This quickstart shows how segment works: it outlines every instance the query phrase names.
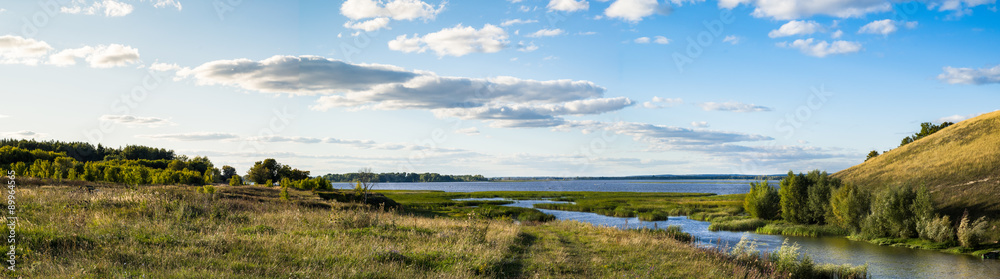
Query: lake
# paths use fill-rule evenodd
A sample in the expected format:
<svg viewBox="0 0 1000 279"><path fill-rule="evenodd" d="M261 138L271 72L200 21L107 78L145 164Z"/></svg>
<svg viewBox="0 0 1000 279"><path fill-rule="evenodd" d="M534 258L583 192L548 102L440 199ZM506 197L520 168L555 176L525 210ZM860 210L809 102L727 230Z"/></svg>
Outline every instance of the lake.
<svg viewBox="0 0 1000 279"><path fill-rule="evenodd" d="M381 183L376 185L375 190L437 190L449 192L504 191L587 191L610 192L666 192L689 193L739 194L748 192L750 180L572 180L568 181L540 181L518 182L457 182L435 183ZM333 187L339 189L353 189L356 184L348 183L333 183ZM770 183L775 184L776 180Z"/></svg>
<svg viewBox="0 0 1000 279"><path fill-rule="evenodd" d="M864 265L869 264L869 273L875 278L1000 278L1000 260L983 260L972 256L951 254L933 251L875 245L866 242L852 241L839 237L789 237L725 231L712 232L708 230L708 222L692 220L682 216L672 217L667 221L641 222L636 218L622 218L605 216L593 213L538 209L543 212L555 215L557 219L580 221L602 226L625 228L626 224L630 228L654 227L664 228L671 225L681 226L682 230L697 238L700 245L714 247L718 245L728 246L737 243L744 234L757 241L761 250L767 252L778 247L786 239L801 246L801 251L818 263ZM734 194L749 192L749 180L581 180L577 181L496 182L405 183L383 183L376 186L375 190L436 190L452 192L498 191L602 191L625 192L672 192ZM555 202L542 200L521 200L507 206L512 206L533 208L533 204ZM334 187L340 189L353 189L354 185L349 183L333 183Z"/></svg>

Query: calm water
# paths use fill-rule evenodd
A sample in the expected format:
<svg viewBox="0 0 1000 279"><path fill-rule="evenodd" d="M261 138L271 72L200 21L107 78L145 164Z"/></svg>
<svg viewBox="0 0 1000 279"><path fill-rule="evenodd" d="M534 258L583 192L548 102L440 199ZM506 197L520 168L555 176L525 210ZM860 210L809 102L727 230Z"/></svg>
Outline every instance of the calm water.
<svg viewBox="0 0 1000 279"><path fill-rule="evenodd" d="M778 247L786 238L802 247L801 251L819 263L862 265L868 263L870 274L876 278L1000 278L1000 260L983 260L975 257L922 250L882 246L832 237L823 238L789 237L748 233L749 237L759 242L761 251L769 251ZM586 180L578 181L500 182L405 183L388 183L378 184L376 190L439 190L451 192L496 191L612 191L635 192L688 192L726 194L745 193L749 191L748 181L722 180L668 180L660 181L638 180L599 181ZM539 209L546 213L555 215L559 220L574 220L599 225L623 228L627 225L631 228L654 227L664 228L670 225L682 226L682 230L695 236L702 246L727 246L736 244L744 234L740 232L714 232L707 230L709 223L680 217L671 217L667 221L641 222L636 218L624 218L610 217L592 213ZM507 206L530 207L537 203L553 202L554 201L517 201ZM352 189L355 185L347 183L333 183L335 188ZM652 183L648 182L669 182L665 183Z"/></svg>
<svg viewBox="0 0 1000 279"><path fill-rule="evenodd" d="M734 194L745 193L749 191L749 180L626 180L575 180L573 181L504 182L459 182L437 183L382 183L376 185L375 190L439 190L449 192L504 191L589 191L612 192L664 192L697 193ZM333 183L333 187L339 189L353 189L356 184L348 183Z"/></svg>
<svg viewBox="0 0 1000 279"><path fill-rule="evenodd" d="M758 242L760 251L769 252L779 247L786 238L792 243L797 243L802 247L800 251L809 256L817 263L864 265L869 264L869 273L875 278L1000 278L1000 260L983 260L976 257L923 250L882 246L835 237L810 238L806 237L789 237L738 232L719 231L715 232L708 230L709 222L690 220L683 216L671 217L667 221L643 222L635 218L622 218L605 216L593 213L540 209L543 212L554 215L557 219L581 221L597 225L624 228L665 228L671 225L677 225L696 238L698 243L704 246L714 247L720 245L728 247L737 243L744 234ZM538 203L558 203L554 201L538 200L520 200L506 206L531 208Z"/></svg>

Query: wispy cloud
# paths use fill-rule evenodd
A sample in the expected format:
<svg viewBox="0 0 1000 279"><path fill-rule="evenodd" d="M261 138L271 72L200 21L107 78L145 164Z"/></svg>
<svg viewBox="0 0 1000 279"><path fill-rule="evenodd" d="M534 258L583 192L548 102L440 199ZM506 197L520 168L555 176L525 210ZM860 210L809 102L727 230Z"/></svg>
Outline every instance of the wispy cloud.
<svg viewBox="0 0 1000 279"><path fill-rule="evenodd" d="M163 134L140 135L136 135L137 138L145 138L162 140L181 141L206 141L229 140L235 140L240 138L238 135L229 133L198 132L192 133Z"/></svg>
<svg viewBox="0 0 1000 279"><path fill-rule="evenodd" d="M723 103L713 102L705 102L698 105L706 111L720 111L743 112L757 112L772 111L773 109L769 107L743 103L732 101Z"/></svg>
<svg viewBox="0 0 1000 279"><path fill-rule="evenodd" d="M154 117L141 117L129 115L104 115L100 117L100 121L105 121L112 122L129 126L140 126L155 127L167 125L175 125L174 123L166 119Z"/></svg>
<svg viewBox="0 0 1000 279"><path fill-rule="evenodd" d="M1000 64L991 68L981 68L977 69L973 68L965 68L943 67L944 72L936 77L940 80L950 84L969 84L976 85L995 84L1000 83Z"/></svg>
<svg viewBox="0 0 1000 279"><path fill-rule="evenodd" d="M20 130L22 131L2 133L5 137L22 138L43 138L47 136L47 134L41 133L36 132L28 130Z"/></svg>
<svg viewBox="0 0 1000 279"><path fill-rule="evenodd" d="M493 53L498 52L507 46L509 35L501 28L487 23L480 29L459 25L452 28L445 28L440 31L421 36L415 35L411 38L407 35L401 35L392 40L388 44L389 49L406 53L422 53L430 50L436 53L439 57L450 56L460 57L472 53Z"/></svg>

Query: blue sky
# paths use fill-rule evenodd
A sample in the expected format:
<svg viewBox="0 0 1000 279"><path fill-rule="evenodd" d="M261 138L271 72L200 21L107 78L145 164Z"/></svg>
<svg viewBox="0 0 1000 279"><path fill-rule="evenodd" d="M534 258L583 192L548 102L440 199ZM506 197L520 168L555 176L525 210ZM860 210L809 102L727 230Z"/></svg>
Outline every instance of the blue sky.
<svg viewBox="0 0 1000 279"><path fill-rule="evenodd" d="M924 122L957 121L999 109L1000 99L1000 24L995 0L933 0L917 2L857 0L794 0L786 1L520 0L467 1L373 0L323 1L45 0L0 2L0 93L4 106L0 113L0 133L5 137L86 141L113 146L138 144L170 148L188 156L207 155L218 165L229 164L245 170L255 161L270 157L317 174L349 172L368 166L379 172L407 171L504 176L603 176L649 174L731 173L764 174L815 169L837 171L861 162L869 150L889 150Z"/></svg>

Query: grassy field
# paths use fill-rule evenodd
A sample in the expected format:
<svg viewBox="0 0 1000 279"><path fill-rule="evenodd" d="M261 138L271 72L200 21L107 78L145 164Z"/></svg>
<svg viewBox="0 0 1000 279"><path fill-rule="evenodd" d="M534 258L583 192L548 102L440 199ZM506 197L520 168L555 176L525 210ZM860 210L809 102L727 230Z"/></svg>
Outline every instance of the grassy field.
<svg viewBox="0 0 1000 279"><path fill-rule="evenodd" d="M290 190L289 201L279 200L279 189L248 186L236 187L218 186L215 194L197 193L197 187L173 186L154 186L137 189L106 185L90 189L72 186L24 186L19 187L18 270L3 275L30 278L293 278L345 277L350 278L519 278L638 277L669 278L771 278L784 276L774 266L742 262L724 253L696 248L664 231L621 230L597 227L577 222L519 223L506 220L429 217L372 208L358 204L327 201L313 193Z"/></svg>
<svg viewBox="0 0 1000 279"><path fill-rule="evenodd" d="M905 185L916 186L926 185L931 191L936 203L941 210L956 219L967 208L976 215L1000 216L1000 152L1000 110L960 122L931 135L883 154L863 163L834 174L846 182L881 189Z"/></svg>

